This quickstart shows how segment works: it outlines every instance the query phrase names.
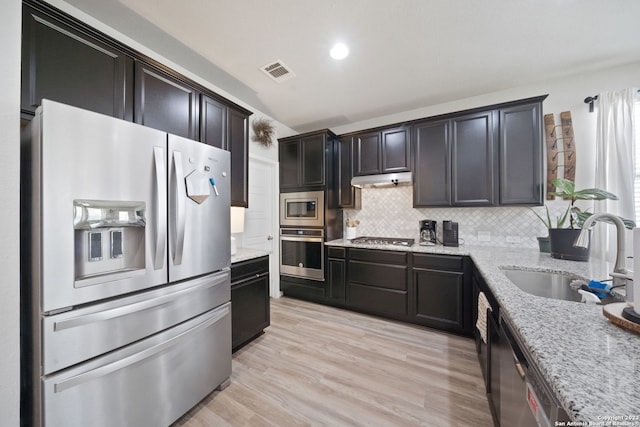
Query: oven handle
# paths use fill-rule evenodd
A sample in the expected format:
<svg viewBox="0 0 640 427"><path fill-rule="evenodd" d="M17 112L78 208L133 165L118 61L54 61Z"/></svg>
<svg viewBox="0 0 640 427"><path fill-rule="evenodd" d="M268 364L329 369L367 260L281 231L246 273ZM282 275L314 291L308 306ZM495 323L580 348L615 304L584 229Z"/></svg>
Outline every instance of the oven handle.
<svg viewBox="0 0 640 427"><path fill-rule="evenodd" d="M284 236L280 236L281 240L288 241L293 241L314 242L318 242L322 243L324 238L320 237L310 237Z"/></svg>

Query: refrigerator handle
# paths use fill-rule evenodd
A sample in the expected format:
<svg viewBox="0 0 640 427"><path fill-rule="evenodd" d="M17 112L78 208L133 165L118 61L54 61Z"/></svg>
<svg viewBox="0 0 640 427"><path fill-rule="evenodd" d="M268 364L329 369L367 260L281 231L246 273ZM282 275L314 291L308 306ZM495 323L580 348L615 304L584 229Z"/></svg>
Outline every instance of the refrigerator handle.
<svg viewBox="0 0 640 427"><path fill-rule="evenodd" d="M174 196L175 200L175 219L174 217L176 232L174 257L173 261L174 265L180 265L182 260L185 232L185 225L186 217L185 213L186 205L185 207L186 192L184 178L183 164L182 159L181 152L173 150L175 174L173 174L175 181L175 192Z"/></svg>
<svg viewBox="0 0 640 427"><path fill-rule="evenodd" d="M162 268L164 264L167 227L167 214L166 210L167 202L166 186L164 184L166 175L164 151L162 147L154 147L154 158L156 178L156 199L157 201L155 209L156 215L156 236L154 258L154 268L157 270Z"/></svg>

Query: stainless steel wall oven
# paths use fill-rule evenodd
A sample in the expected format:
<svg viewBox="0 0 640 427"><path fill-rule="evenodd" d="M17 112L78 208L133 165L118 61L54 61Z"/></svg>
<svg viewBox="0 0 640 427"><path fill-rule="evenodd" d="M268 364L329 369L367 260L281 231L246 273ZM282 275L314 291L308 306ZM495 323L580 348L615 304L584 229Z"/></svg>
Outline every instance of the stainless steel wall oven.
<svg viewBox="0 0 640 427"><path fill-rule="evenodd" d="M324 229L308 229L280 228L280 274L287 276L297 277L321 281L324 280Z"/></svg>

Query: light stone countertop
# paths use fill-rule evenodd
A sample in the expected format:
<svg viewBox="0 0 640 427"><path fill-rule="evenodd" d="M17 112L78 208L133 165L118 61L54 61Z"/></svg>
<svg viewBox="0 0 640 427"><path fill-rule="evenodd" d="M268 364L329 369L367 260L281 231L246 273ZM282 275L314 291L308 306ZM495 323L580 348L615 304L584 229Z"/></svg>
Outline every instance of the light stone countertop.
<svg viewBox="0 0 640 427"><path fill-rule="evenodd" d="M573 274L586 280L605 280L613 265L601 261L579 262L555 259L536 250L530 249L478 246L447 247L414 245L409 248L353 244L347 240L340 239L327 242L326 246L338 246L438 254L470 256L501 306L501 313L506 314L547 382L566 411L573 420L591 425L619 425L640 426L640 335L612 324L602 313L602 306L590 305L535 296L522 291L506 278L499 268L506 267ZM618 420L608 424L606 420Z"/></svg>
<svg viewBox="0 0 640 427"><path fill-rule="evenodd" d="M236 252L237 253L231 256L231 264L252 259L258 258L264 256L269 255L268 252L261 250L249 248L237 248Z"/></svg>

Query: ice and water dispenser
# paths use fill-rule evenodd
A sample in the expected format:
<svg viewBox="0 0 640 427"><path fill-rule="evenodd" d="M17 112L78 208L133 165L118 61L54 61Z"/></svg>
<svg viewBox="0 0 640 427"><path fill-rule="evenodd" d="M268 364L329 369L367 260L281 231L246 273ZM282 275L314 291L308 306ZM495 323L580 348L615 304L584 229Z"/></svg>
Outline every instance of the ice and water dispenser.
<svg viewBox="0 0 640 427"><path fill-rule="evenodd" d="M145 202L84 200L74 200L75 265L76 284L81 280L102 275L145 268Z"/></svg>

